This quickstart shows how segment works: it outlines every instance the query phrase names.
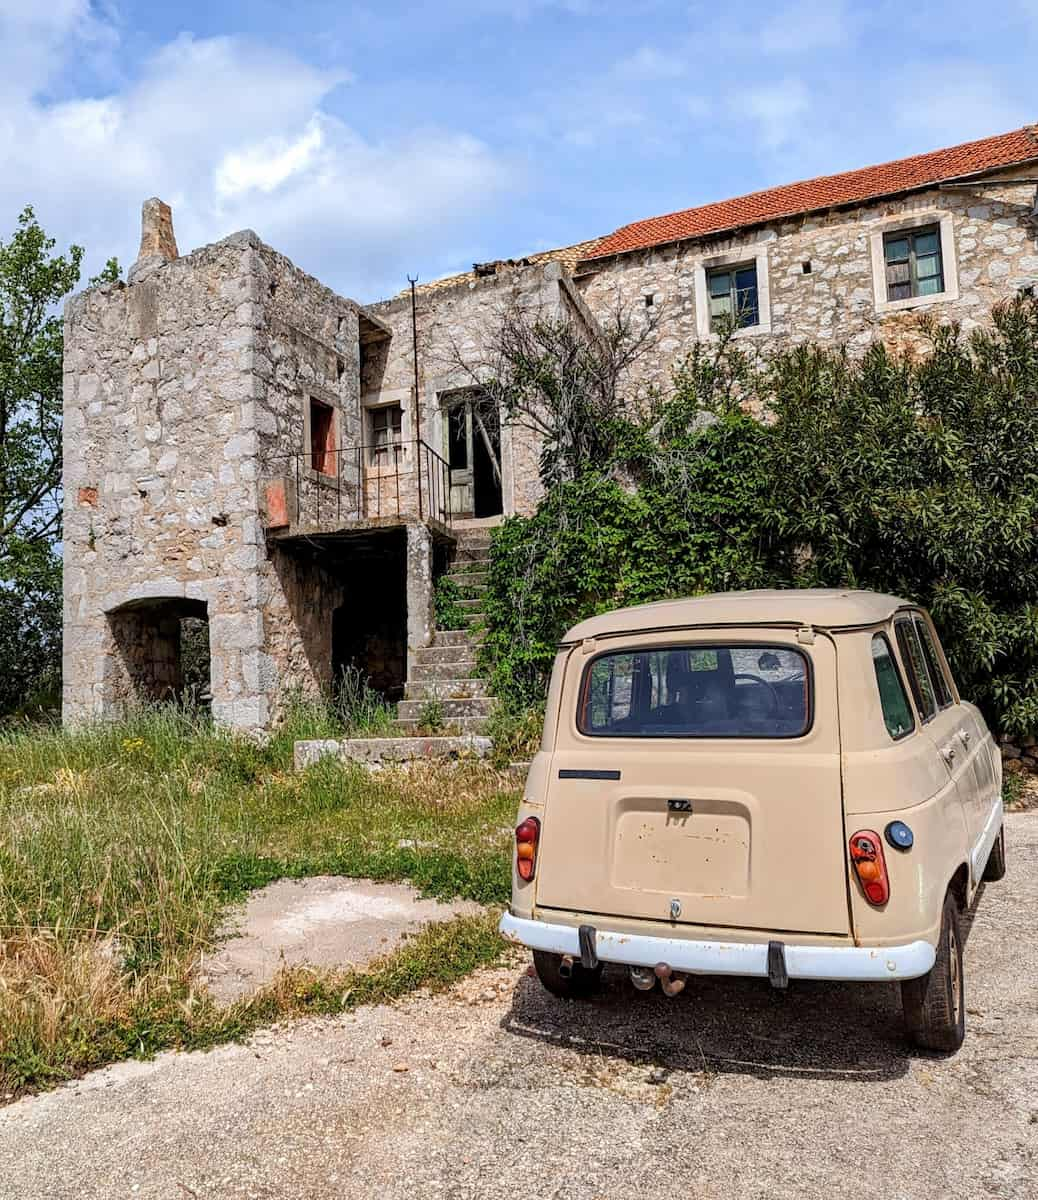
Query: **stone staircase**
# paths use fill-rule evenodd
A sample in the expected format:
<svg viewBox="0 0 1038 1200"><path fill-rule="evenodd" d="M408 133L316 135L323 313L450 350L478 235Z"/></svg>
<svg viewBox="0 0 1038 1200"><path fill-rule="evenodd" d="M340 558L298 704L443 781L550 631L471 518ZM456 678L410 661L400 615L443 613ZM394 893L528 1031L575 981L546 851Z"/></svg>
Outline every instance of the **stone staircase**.
<svg viewBox="0 0 1038 1200"><path fill-rule="evenodd" d="M458 531L455 553L447 575L457 586L461 596L459 606L465 614L466 629L436 631L431 645L416 651L414 667L406 685L405 698L398 705L398 719L393 723L401 732L416 733L427 722L431 710L438 713L445 727L468 734L481 731L496 702L488 693L485 681L477 676L477 657L482 598L486 590L489 559L490 533L485 527Z"/></svg>

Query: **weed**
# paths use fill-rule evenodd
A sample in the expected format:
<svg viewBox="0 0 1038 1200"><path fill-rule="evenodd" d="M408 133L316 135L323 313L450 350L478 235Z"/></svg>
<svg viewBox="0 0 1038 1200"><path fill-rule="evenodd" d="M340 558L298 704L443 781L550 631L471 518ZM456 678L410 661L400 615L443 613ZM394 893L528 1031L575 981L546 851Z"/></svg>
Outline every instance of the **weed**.
<svg viewBox="0 0 1038 1200"><path fill-rule="evenodd" d="M435 621L438 630L464 630L467 625L466 610L462 608L460 602L462 598L461 592L456 582L448 575L443 575L436 581L434 593Z"/></svg>

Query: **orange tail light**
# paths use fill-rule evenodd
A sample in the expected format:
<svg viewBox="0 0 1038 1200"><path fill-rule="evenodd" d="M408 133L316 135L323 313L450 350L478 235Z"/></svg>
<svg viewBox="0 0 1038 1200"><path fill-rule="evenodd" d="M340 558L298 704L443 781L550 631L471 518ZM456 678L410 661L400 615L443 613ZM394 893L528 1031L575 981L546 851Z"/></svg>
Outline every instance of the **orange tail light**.
<svg viewBox="0 0 1038 1200"><path fill-rule="evenodd" d="M878 907L887 903L890 895L890 888L882 842L878 834L871 830L862 830L853 834L849 841L849 847L851 862L868 903Z"/></svg>
<svg viewBox="0 0 1038 1200"><path fill-rule="evenodd" d="M516 846L516 869L519 876L523 881L529 881L533 879L535 873L537 853L540 831L540 820L535 817L528 817L518 825L515 832Z"/></svg>

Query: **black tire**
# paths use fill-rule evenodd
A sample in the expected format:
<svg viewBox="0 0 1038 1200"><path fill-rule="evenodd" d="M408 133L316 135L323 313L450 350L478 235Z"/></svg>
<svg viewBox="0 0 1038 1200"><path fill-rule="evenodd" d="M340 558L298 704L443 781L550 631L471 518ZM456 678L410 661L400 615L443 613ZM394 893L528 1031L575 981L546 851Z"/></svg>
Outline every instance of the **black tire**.
<svg viewBox="0 0 1038 1200"><path fill-rule="evenodd" d="M946 1053L953 1053L961 1047L965 1033L965 997L960 926L957 905L954 897L950 891L945 898L940 936L935 963L930 972L920 978L902 981L901 990L906 1028L912 1040L921 1048Z"/></svg>
<svg viewBox="0 0 1038 1200"><path fill-rule="evenodd" d="M1004 821L998 836L992 848L982 876L984 881L997 881L1002 879L1006 872L1005 826Z"/></svg>
<svg viewBox="0 0 1038 1200"><path fill-rule="evenodd" d="M572 964L570 976L566 977L561 974L562 956L544 951L534 950L533 955L535 970L542 985L551 993L562 998L581 999L589 997L599 989L603 968L601 963L591 970L586 970L578 961Z"/></svg>

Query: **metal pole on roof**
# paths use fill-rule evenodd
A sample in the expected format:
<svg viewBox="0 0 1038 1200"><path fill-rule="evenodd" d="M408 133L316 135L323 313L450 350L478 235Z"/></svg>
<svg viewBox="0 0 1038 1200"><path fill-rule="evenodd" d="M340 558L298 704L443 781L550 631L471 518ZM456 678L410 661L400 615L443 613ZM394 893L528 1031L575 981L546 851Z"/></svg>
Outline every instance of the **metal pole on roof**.
<svg viewBox="0 0 1038 1200"><path fill-rule="evenodd" d="M421 433L419 387L419 371L416 304L416 284L419 276L412 277L407 275L411 293L412 336L414 389L413 407L414 411L415 446L414 467L417 474L419 517L423 516L421 466Z"/></svg>

